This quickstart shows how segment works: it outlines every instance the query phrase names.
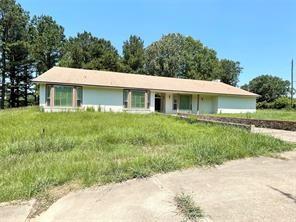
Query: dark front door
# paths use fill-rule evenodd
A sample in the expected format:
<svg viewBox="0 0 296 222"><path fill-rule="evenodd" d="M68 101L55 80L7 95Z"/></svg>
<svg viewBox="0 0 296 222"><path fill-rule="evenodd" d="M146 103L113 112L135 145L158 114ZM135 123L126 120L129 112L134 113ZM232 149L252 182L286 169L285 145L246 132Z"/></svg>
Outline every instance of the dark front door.
<svg viewBox="0 0 296 222"><path fill-rule="evenodd" d="M155 100L155 111L160 112L161 112L161 98L160 97L156 97Z"/></svg>

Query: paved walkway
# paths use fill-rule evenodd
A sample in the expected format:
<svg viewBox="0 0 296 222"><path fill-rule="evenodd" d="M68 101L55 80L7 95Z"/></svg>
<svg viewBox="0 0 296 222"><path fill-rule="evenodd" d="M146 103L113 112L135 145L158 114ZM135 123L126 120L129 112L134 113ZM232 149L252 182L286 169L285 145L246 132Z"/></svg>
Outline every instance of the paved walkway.
<svg viewBox="0 0 296 222"><path fill-rule="evenodd" d="M296 217L296 151L282 154L282 158L271 158L263 157L231 161L215 168L196 168L155 176L147 179L133 180L118 184L83 190L69 194L57 201L46 211L32 221L156 221L179 221L183 220L177 213L173 199L176 194L184 192L193 196L197 204L201 207L209 221L295 221Z"/></svg>
<svg viewBox="0 0 296 222"><path fill-rule="evenodd" d="M21 222L26 221L26 219L30 212L35 202L35 200L31 200L31 201L18 202L8 203L10 204L2 203L0 205L0 222Z"/></svg>
<svg viewBox="0 0 296 222"><path fill-rule="evenodd" d="M273 136L273 137L286 141L291 142L295 142L296 144L296 131L276 130L278 129L259 128L256 127L252 129L252 132L256 133L260 133Z"/></svg>

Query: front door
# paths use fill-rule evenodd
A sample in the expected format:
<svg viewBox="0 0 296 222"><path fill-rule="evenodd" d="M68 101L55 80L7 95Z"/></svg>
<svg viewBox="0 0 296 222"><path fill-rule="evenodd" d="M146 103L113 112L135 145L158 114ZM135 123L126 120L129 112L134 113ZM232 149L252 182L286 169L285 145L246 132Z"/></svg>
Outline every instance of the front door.
<svg viewBox="0 0 296 222"><path fill-rule="evenodd" d="M155 101L155 111L157 112L161 112L161 98L159 97L158 99L156 96Z"/></svg>
<svg viewBox="0 0 296 222"><path fill-rule="evenodd" d="M158 112L163 112L163 103L162 105L163 101L162 96L161 94L155 94L155 111Z"/></svg>

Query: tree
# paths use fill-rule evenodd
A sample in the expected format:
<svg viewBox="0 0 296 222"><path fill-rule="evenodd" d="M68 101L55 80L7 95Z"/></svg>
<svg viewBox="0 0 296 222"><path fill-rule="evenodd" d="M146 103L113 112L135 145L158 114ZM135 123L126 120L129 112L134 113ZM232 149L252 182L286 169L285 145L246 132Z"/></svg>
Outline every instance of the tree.
<svg viewBox="0 0 296 222"><path fill-rule="evenodd" d="M25 36L23 36L23 39L16 42L10 45L9 50L7 54L7 73L8 77L7 90L7 95L8 103L9 107L18 107L22 105L27 105L28 98L28 91L30 87L30 80L32 76L32 72L31 70L32 64L32 60L30 60L29 51Z"/></svg>
<svg viewBox="0 0 296 222"><path fill-rule="evenodd" d="M128 40L124 42L123 47L123 64L125 65L127 73L128 72L141 73L143 72L144 58L144 42L140 37L133 35L131 35Z"/></svg>
<svg viewBox="0 0 296 222"><path fill-rule="evenodd" d="M48 70L57 64L62 55L61 52L65 39L64 32L64 28L58 24L51 16L42 15L38 17L35 15L31 21L29 35L30 33L30 38L31 42L30 47L30 51L34 60L35 72L36 76L37 76ZM35 104L38 100L38 86L36 86L34 96L35 100Z"/></svg>
<svg viewBox="0 0 296 222"><path fill-rule="evenodd" d="M165 76L183 78L198 79L211 80L217 78L219 75L219 61L214 50L206 48L200 41L196 40L191 37L187 37L177 33L174 33L163 36L160 40L153 43L145 49L145 72L148 74Z"/></svg>
<svg viewBox="0 0 296 222"><path fill-rule="evenodd" d="M20 98L25 95L21 92L24 81L23 72L24 74L24 67L29 67L28 38L28 31L29 17L28 13L23 10L22 7L13 0L4 0L0 2L0 36L1 46L0 50L1 56L1 69L2 71L1 76L2 80L1 99L1 108L3 109L5 105L5 98L8 99L9 105L11 107L19 106ZM26 72L27 78L31 74L27 68Z"/></svg>
<svg viewBox="0 0 296 222"><path fill-rule="evenodd" d="M243 89L259 94L261 96L258 98L258 102L264 102L262 101L271 102L282 96L287 96L287 95L289 91L290 82L286 80L284 80L276 76L268 75L261 75L251 80L249 83L242 86Z"/></svg>
<svg viewBox="0 0 296 222"><path fill-rule="evenodd" d="M249 89L249 84L245 84L240 87L240 88L247 91L251 91Z"/></svg>
<svg viewBox="0 0 296 222"><path fill-rule="evenodd" d="M185 57L184 53L185 43L185 37L180 34L169 34L164 36L159 40L153 43L146 48L145 53L145 73L152 75L156 75L172 77L182 77L185 72Z"/></svg>
<svg viewBox="0 0 296 222"><path fill-rule="evenodd" d="M35 61L37 74L38 75L46 71L51 68L57 64L62 55L61 52L65 39L64 32L64 28L58 24L51 16L43 16L37 17L35 15L31 21L31 25L30 34L32 43L31 46L31 50L33 57Z"/></svg>
<svg viewBox="0 0 296 222"><path fill-rule="evenodd" d="M231 85L236 86L239 80L238 79L239 76L243 68L241 67L239 62L226 59L222 59L221 61L220 59L221 71L221 72L219 76L220 80L225 83Z"/></svg>
<svg viewBox="0 0 296 222"><path fill-rule="evenodd" d="M186 77L192 79L207 80L220 79L220 68L219 61L216 54L215 50L206 47L199 41L195 40L191 37L187 37L187 54L185 60L187 62L186 69L188 73Z"/></svg>
<svg viewBox="0 0 296 222"><path fill-rule="evenodd" d="M65 46L63 50L63 56L60 62L60 65L63 66L75 68L83 68L115 71L119 71L120 67L119 60L119 56L116 49L112 46L111 42L103 39L99 39L88 32L84 32L82 33L78 33L76 37L70 37Z"/></svg>

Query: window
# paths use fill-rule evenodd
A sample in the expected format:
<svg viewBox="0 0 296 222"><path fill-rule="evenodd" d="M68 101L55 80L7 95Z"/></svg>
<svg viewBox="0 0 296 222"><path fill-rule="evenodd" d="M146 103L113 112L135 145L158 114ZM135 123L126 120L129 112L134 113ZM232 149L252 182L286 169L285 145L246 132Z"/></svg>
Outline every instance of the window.
<svg viewBox="0 0 296 222"><path fill-rule="evenodd" d="M190 95L180 95L180 106L179 104L180 110L191 110L192 108L192 96Z"/></svg>
<svg viewBox="0 0 296 222"><path fill-rule="evenodd" d="M47 85L46 88L46 105L49 106L50 106L50 95L52 86L51 85Z"/></svg>
<svg viewBox="0 0 296 222"><path fill-rule="evenodd" d="M199 111L199 102L200 96L198 94L197 99L197 111Z"/></svg>
<svg viewBox="0 0 296 222"><path fill-rule="evenodd" d="M131 106L133 108L145 108L145 91L132 91Z"/></svg>
<svg viewBox="0 0 296 222"><path fill-rule="evenodd" d="M177 110L178 108L178 95L173 95L173 110Z"/></svg>
<svg viewBox="0 0 296 222"><path fill-rule="evenodd" d="M128 108L128 98L129 90L123 90L123 104L124 108Z"/></svg>
<svg viewBox="0 0 296 222"><path fill-rule="evenodd" d="M54 106L57 106L68 107L72 106L73 98L73 87L69 86L55 86L54 104Z"/></svg>
<svg viewBox="0 0 296 222"><path fill-rule="evenodd" d="M77 107L80 107L82 103L83 94L82 93L82 87L76 87L77 93Z"/></svg>
<svg viewBox="0 0 296 222"><path fill-rule="evenodd" d="M148 109L150 105L150 94L148 91L136 90L130 90L126 89L124 90L123 91L123 107L126 108L146 108Z"/></svg>
<svg viewBox="0 0 296 222"><path fill-rule="evenodd" d="M150 99L151 101L150 93L147 91L146 90L147 96L147 101L146 108L149 109L150 105Z"/></svg>

